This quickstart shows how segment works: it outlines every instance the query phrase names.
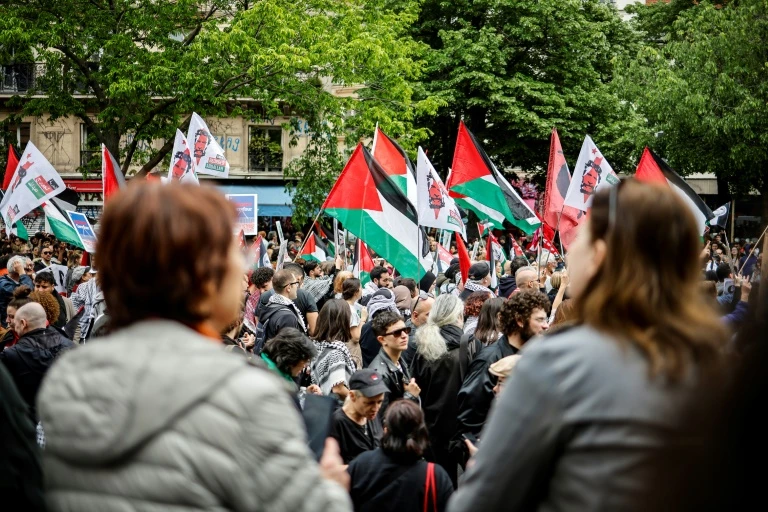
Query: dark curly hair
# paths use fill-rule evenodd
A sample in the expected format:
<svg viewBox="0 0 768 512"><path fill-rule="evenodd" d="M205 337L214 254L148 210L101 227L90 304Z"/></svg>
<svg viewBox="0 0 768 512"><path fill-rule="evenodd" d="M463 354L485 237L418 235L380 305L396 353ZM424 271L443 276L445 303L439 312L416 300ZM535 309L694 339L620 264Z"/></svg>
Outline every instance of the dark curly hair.
<svg viewBox="0 0 768 512"><path fill-rule="evenodd" d="M544 293L533 290L525 290L513 294L503 305L501 311L501 326L505 335L515 334L521 332L527 325L535 309L543 309L548 315L551 307L551 304L548 297ZM523 323L522 328L517 322Z"/></svg>
<svg viewBox="0 0 768 512"><path fill-rule="evenodd" d="M313 342L299 330L294 328L287 327L282 329L271 339L267 341L262 351L265 354L272 360L280 371L291 376L291 369L299 363L303 361L307 361L317 357L317 351Z"/></svg>
<svg viewBox="0 0 768 512"><path fill-rule="evenodd" d="M275 272L271 267L260 267L253 271L250 277L250 283L259 288L260 289L264 287L268 283L272 280Z"/></svg>
<svg viewBox="0 0 768 512"><path fill-rule="evenodd" d="M472 293L467 299L464 306L464 318L473 317L478 317L483 305L491 296L487 291L478 291Z"/></svg>
<svg viewBox="0 0 768 512"><path fill-rule="evenodd" d="M427 450L429 446L429 437L422 410L419 406L408 400L399 400L392 403L387 409L384 422L386 430L381 440L381 448L384 453L419 460Z"/></svg>

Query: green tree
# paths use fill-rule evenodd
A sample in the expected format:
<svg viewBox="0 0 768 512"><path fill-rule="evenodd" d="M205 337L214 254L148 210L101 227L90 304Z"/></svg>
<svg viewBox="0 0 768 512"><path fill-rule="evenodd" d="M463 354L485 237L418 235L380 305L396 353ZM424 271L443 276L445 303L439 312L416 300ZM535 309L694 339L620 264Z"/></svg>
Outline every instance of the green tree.
<svg viewBox="0 0 768 512"><path fill-rule="evenodd" d="M121 161L124 172L138 164L142 175L156 167L172 149L175 128L185 130L193 110L204 116L243 116L260 119L284 115L306 118L315 128L323 123L332 131L354 139L372 131L377 119L406 130L415 112L409 80L419 73L418 46L405 32L417 14L415 0L400 1L396 9L383 9L374 0L185 0L167 1L145 0L5 0L0 21L0 63L12 59L45 64L45 71L28 95L15 97L10 104L19 112L5 123L12 123L23 115L44 116L53 119L74 114ZM356 94L341 98L330 94L330 83L357 87ZM160 138L166 141L161 150L140 148ZM131 141L121 150L120 140Z"/></svg>
<svg viewBox="0 0 768 512"><path fill-rule="evenodd" d="M763 222L768 221L768 82L765 77L768 66L768 2L764 0L748 0L720 2L701 1L692 6L680 1L670 6L649 7L638 10L638 27L657 27L637 54L626 62L626 71L620 79L622 93L647 119L648 132L660 135L651 141L680 173L711 172L717 176L719 184L726 184L731 194L744 195L756 189L762 196ZM667 22L656 23L666 15Z"/></svg>
<svg viewBox="0 0 768 512"><path fill-rule="evenodd" d="M585 135L590 133L617 171L626 168L637 150L635 141L627 136L640 121L635 112L620 100L611 86L617 57L632 52L636 41L633 33L620 18L616 10L599 0L425 0L414 37L430 46L427 71L419 94L443 101L437 116L419 118L434 134L429 142L430 157L437 168L445 172L451 165L458 123L462 118L502 169L518 166L527 171L544 172L548 160L550 129L557 127L567 158L575 160Z"/></svg>

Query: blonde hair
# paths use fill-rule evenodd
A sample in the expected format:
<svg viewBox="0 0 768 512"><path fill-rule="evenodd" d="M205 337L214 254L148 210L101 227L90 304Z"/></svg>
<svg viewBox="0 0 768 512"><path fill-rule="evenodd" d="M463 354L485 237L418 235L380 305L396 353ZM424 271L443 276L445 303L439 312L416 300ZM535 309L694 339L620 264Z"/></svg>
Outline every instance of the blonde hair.
<svg viewBox="0 0 768 512"><path fill-rule="evenodd" d="M354 277L353 273L348 271L341 271L336 274L333 285L334 293L341 294L343 293L343 284L345 280Z"/></svg>
<svg viewBox="0 0 768 512"><path fill-rule="evenodd" d="M428 361L435 361L447 352L447 346L440 332L440 327L448 325L458 325L463 319L463 312L464 306L461 300L453 294L444 294L437 297L433 305L426 324L419 328L416 333L417 353Z"/></svg>
<svg viewBox="0 0 768 512"><path fill-rule="evenodd" d="M562 277L562 273L560 272L554 272L550 277L550 283L553 289L559 289L561 284Z"/></svg>

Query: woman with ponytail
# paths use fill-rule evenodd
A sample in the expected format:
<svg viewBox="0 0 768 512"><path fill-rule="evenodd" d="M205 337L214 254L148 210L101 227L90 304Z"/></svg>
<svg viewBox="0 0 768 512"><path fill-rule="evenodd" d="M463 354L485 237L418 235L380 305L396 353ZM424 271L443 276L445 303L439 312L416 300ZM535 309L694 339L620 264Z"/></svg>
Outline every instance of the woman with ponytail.
<svg viewBox="0 0 768 512"><path fill-rule="evenodd" d="M362 453L350 465L348 469L351 479L351 495L356 512L374 511L379 512L438 512L446 510L447 503L454 489L448 474L441 466L424 460L429 446L429 438L421 409L414 403L408 400L400 400L391 404L386 411L383 435L380 448Z"/></svg>
<svg viewBox="0 0 768 512"><path fill-rule="evenodd" d="M413 365L413 375L421 388L420 397L430 438L431 448L426 455L427 459L441 465L447 472L455 486L457 479L457 459L449 449L449 444L456 431L458 410L457 395L462 384L461 371L461 361L463 356L467 367L469 363L470 353L480 352L477 345L471 351L468 346L463 354L461 346L464 305L459 298L451 294L444 294L436 299L426 323L417 331L416 338L417 350ZM478 345L476 340L469 341Z"/></svg>

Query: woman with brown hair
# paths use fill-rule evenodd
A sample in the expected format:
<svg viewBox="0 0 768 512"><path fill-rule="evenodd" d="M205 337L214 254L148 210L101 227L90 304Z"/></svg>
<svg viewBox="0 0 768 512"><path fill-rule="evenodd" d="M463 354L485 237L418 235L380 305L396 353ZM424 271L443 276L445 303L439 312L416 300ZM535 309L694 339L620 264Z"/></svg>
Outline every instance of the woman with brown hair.
<svg viewBox="0 0 768 512"><path fill-rule="evenodd" d="M629 180L595 195L591 212L569 252L570 292L574 299L576 327L533 341L525 349L480 438L479 452L451 504L450 511L495 510L659 510L663 507L648 506L648 496L654 496L653 481L648 477L662 457L675 453L669 474L684 473L691 458L690 420L703 412L698 398L719 384L720 352L725 335L717 315L699 291L699 232L688 206L669 188ZM667 250L666 258L657 258L660 246Z"/></svg>
<svg viewBox="0 0 768 512"><path fill-rule="evenodd" d="M352 338L350 330L350 308L346 301L339 299L331 299L324 304L319 313L316 328L313 338L318 354L311 364L311 376L312 384L318 385L323 394L335 397L342 403L349 393L349 379L357 368L346 345Z"/></svg>
<svg viewBox="0 0 768 512"><path fill-rule="evenodd" d="M200 510L349 510L349 503L340 456L327 449L319 467L308 448L303 423L289 394L267 369L257 368L223 349L219 333L238 317L242 302L242 279L245 263L232 234L236 216L232 203L212 187L134 181L109 200L102 215L97 246L100 285L109 309L112 334L62 356L48 373L37 401L47 443L43 458L47 503L50 510L117 510L142 508Z"/></svg>
<svg viewBox="0 0 768 512"><path fill-rule="evenodd" d="M448 500L454 489L448 474L440 465L426 462L423 458L429 447L429 438L422 411L418 405L408 400L400 400L392 403L387 409L384 421L384 431L380 447L363 453L353 460L349 467L352 485L350 492L356 512L438 512L446 510Z"/></svg>

